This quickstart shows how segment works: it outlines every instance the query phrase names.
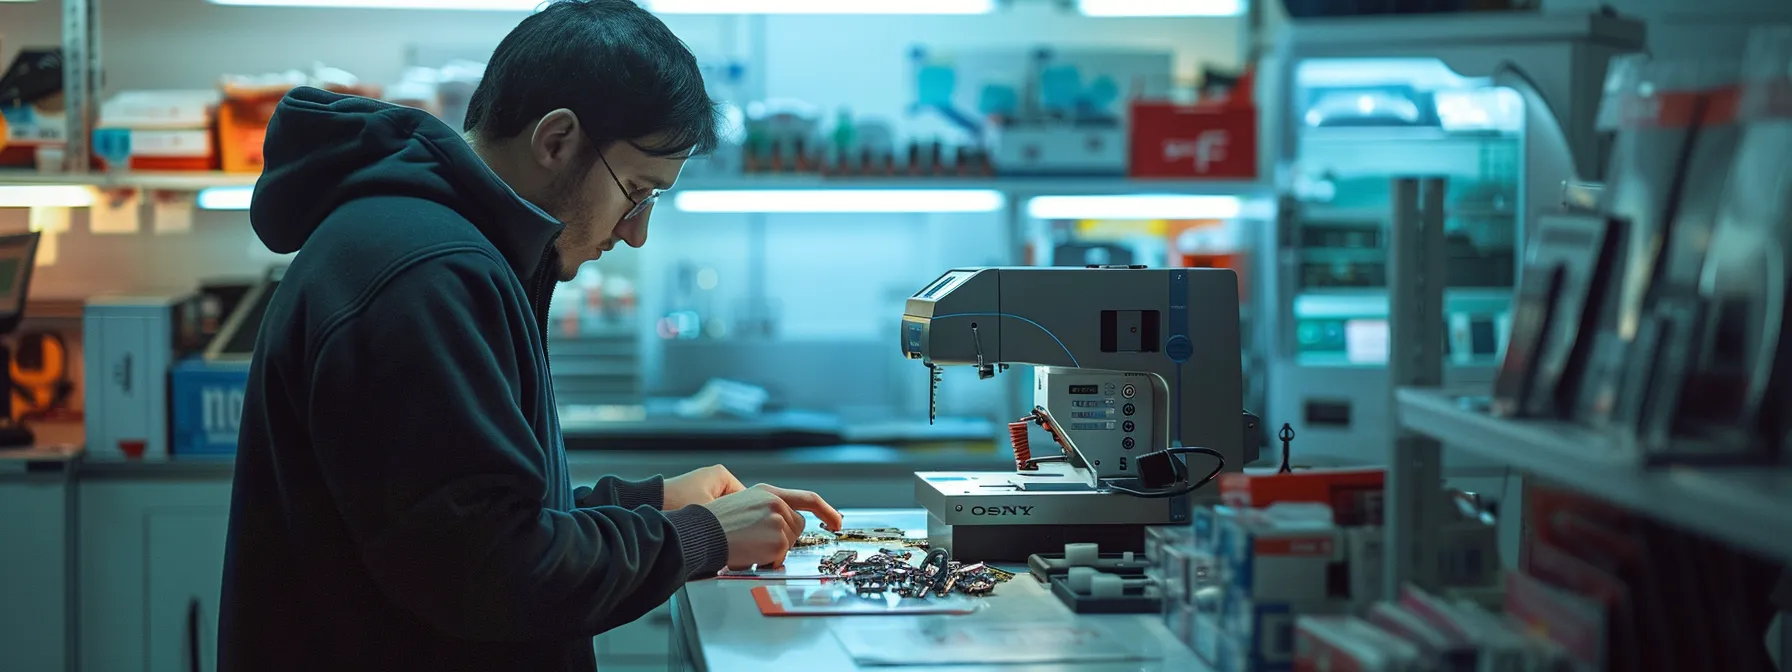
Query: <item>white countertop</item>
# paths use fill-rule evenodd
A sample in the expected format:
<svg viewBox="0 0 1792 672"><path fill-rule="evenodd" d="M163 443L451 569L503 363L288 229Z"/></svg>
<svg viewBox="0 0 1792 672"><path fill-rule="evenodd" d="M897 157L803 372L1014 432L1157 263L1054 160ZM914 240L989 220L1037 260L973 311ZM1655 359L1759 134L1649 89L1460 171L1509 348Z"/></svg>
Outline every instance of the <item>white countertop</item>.
<svg viewBox="0 0 1792 672"><path fill-rule="evenodd" d="M763 617L749 591L764 582L748 580L711 580L688 583L673 600L675 638L683 637L689 664L697 670L716 672L747 672L758 670L849 672L862 669L899 670L904 668L858 668L830 630L830 624L844 618L885 619L894 624L905 620L941 618L932 616ZM919 667L930 672L965 672L971 670L1049 672L1203 672L1209 668L1165 628L1158 614L1076 616L1024 569L1016 578L998 587L985 608L973 614L949 618L962 620L964 628L975 629L979 623L1060 623L1089 619L1112 625L1115 631L1137 633L1140 648L1159 659L1099 664L938 666ZM887 510L844 510L847 527L899 527L912 530L925 527L922 509ZM917 660L925 660L925 651L916 651Z"/></svg>

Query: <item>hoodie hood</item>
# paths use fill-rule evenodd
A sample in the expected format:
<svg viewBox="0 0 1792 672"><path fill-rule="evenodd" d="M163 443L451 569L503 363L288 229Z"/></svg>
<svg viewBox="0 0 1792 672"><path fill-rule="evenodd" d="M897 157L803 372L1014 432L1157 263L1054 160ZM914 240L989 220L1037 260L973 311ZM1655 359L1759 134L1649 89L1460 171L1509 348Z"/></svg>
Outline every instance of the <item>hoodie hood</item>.
<svg viewBox="0 0 1792 672"><path fill-rule="evenodd" d="M427 199L452 208L481 230L523 279L532 278L549 258L547 252L563 224L522 198L503 182L455 131L426 111L305 87L292 89L279 103L271 119L264 144L264 170L255 187L250 217L257 236L273 252L283 254L299 251L324 219L340 206L355 199L379 196L400 196Z"/></svg>

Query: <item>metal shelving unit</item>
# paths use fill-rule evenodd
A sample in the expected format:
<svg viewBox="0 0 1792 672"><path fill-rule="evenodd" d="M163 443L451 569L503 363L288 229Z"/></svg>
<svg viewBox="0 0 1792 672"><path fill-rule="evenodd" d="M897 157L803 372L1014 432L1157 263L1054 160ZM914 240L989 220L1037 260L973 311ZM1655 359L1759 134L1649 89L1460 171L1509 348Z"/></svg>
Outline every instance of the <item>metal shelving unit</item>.
<svg viewBox="0 0 1792 672"><path fill-rule="evenodd" d="M1457 394L1433 388L1404 388L1395 393L1400 424L1409 431L1436 438L1448 446L1507 463L1530 474L1569 486L1661 521L1706 534L1739 547L1792 562L1792 470L1768 468L1687 468L1645 469L1629 458L1630 450L1622 438L1579 425L1558 421L1504 419L1479 408L1476 394Z"/></svg>
<svg viewBox="0 0 1792 672"><path fill-rule="evenodd" d="M1000 191L1013 196L1059 195L1204 195L1243 196L1265 192L1268 186L1259 182L1198 180L1148 180L1119 177L1070 178L994 177L873 177L867 178L769 174L726 177L691 177L680 180L678 191L709 190L815 190L838 189L923 190L977 189ZM259 174L206 171L47 173L24 170L0 170L0 185L77 185L111 189L139 189L163 191L198 191L207 189L254 186Z"/></svg>

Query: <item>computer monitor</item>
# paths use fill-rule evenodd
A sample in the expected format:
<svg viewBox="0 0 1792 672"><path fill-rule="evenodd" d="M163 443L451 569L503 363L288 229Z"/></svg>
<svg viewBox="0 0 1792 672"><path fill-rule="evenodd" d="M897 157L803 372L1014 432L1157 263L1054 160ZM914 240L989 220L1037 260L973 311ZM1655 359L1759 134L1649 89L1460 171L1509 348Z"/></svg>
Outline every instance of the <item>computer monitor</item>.
<svg viewBox="0 0 1792 672"><path fill-rule="evenodd" d="M23 234L0 236L0 335L10 334L19 326L25 315L29 286L40 236L37 231ZM12 356L10 348L0 342L0 372L0 416L0 448L17 448L33 445L35 436L20 423L14 422L11 368Z"/></svg>
<svg viewBox="0 0 1792 672"><path fill-rule="evenodd" d="M0 236L0 334L10 333L18 327L24 316L30 282L40 235L37 231L28 233Z"/></svg>
<svg viewBox="0 0 1792 672"><path fill-rule="evenodd" d="M262 281L253 286L227 318L204 352L204 360L214 362L248 362L252 359L262 321L284 274L285 266L274 266L269 269Z"/></svg>

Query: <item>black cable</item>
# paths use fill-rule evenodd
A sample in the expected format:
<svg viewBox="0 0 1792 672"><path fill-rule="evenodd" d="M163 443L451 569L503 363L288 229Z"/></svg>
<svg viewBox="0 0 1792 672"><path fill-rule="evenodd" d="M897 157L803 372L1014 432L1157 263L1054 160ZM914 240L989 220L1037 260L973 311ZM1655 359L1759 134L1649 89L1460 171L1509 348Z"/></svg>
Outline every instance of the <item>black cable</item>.
<svg viewBox="0 0 1792 672"><path fill-rule="evenodd" d="M1141 498L1169 498L1188 494L1212 482L1225 468L1225 459L1223 454L1214 449L1202 447L1173 447L1150 455L1165 454L1172 456L1180 454L1200 454L1212 457L1217 461L1213 471L1199 481L1191 481L1181 488L1162 490L1141 490L1121 485L1118 480L1103 481L1103 485L1113 491ZM1137 482L1137 479L1128 479L1129 482Z"/></svg>

